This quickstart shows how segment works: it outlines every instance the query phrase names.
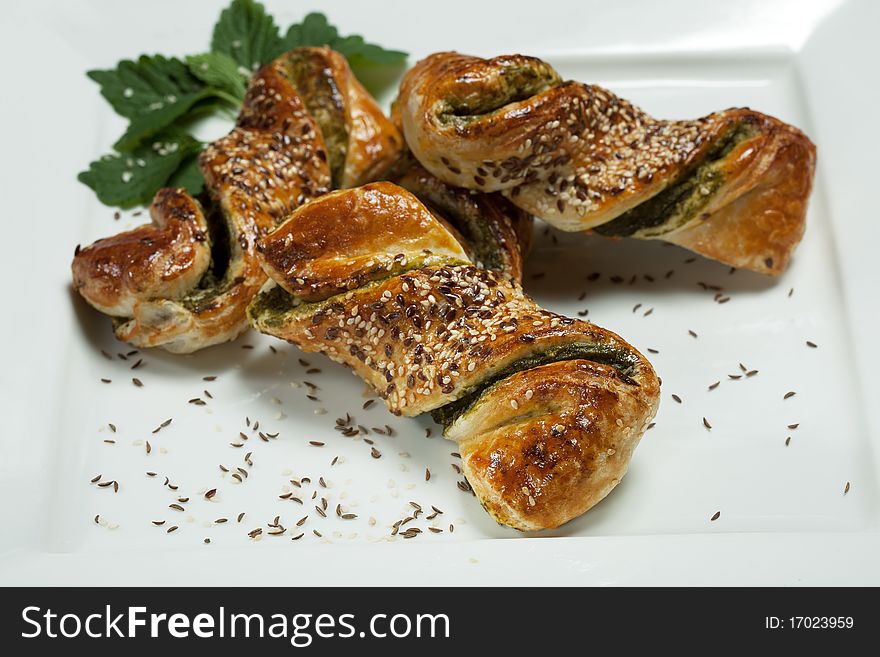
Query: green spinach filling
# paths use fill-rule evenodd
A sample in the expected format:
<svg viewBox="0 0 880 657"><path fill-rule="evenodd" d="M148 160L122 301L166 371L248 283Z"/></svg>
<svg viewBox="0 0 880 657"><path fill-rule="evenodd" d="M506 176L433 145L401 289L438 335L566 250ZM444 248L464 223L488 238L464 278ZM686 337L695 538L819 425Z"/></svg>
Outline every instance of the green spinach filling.
<svg viewBox="0 0 880 657"><path fill-rule="evenodd" d="M280 286L276 285L258 293L251 302L248 308L248 315L254 322L267 327L282 326L291 312L302 304Z"/></svg>
<svg viewBox="0 0 880 657"><path fill-rule="evenodd" d="M659 193L613 220L593 229L597 233L607 236L649 238L661 236L685 225L691 221L708 205L714 194L724 182L724 176L721 170L722 161L736 146L755 135L755 128L748 124L740 124L727 131L708 152L704 160L694 169L686 173L674 183Z"/></svg>
<svg viewBox="0 0 880 657"><path fill-rule="evenodd" d="M286 72L306 106L309 113L318 124L328 151L328 159L334 187L339 187L342 177L347 156L349 134L345 116L343 90L339 89L323 55L299 51L295 51L286 56L284 62Z"/></svg>
<svg viewBox="0 0 880 657"><path fill-rule="evenodd" d="M288 321L295 321L304 317L317 315L339 303L342 298L351 293L358 294L365 293L391 279L404 275L408 272L431 266L453 266L468 265L469 263L442 256L427 255L422 257L410 259L402 270L395 271L370 281L359 287L341 292L322 300L306 302L296 297L277 285L262 291L253 299L248 309L249 316L262 327L273 328L283 327Z"/></svg>
<svg viewBox="0 0 880 657"><path fill-rule="evenodd" d="M509 66L502 69L495 80L496 84L480 86L476 92L452 98L439 106L438 117L442 122L462 125L502 109L512 103L520 102L560 84L561 80L555 70L543 62L536 62L530 66L523 65Z"/></svg>
<svg viewBox="0 0 880 657"><path fill-rule="evenodd" d="M208 269L202 277L196 287L178 301L190 312L197 312L232 287L233 281L231 262L230 226L218 204L213 204L206 216L211 242L211 259ZM207 207L207 202L202 205Z"/></svg>
<svg viewBox="0 0 880 657"><path fill-rule="evenodd" d="M465 241L465 248L475 260L488 269L504 270L506 266L505 259L497 238L493 233L491 225L479 215L457 206L455 200L450 198L443 198L442 194L434 194L424 188L411 191L426 205L460 232Z"/></svg>
<svg viewBox="0 0 880 657"><path fill-rule="evenodd" d="M496 384L517 373L555 362L584 359L614 367L627 382L635 383L630 377L634 375L639 360L635 353L603 343L571 343L540 350L515 361L494 373L482 381L464 396L450 403L431 411L433 419L445 427L450 426L454 421L474 407Z"/></svg>

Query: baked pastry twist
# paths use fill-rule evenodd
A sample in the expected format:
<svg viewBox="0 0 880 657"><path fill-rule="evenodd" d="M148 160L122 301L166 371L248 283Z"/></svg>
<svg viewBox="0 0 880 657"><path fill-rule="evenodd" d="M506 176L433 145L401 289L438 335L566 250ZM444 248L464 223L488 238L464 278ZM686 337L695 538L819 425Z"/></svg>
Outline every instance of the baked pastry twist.
<svg viewBox="0 0 880 657"><path fill-rule="evenodd" d="M523 530L553 528L581 514L605 497L625 473L632 453L658 405L659 382L649 362L621 338L590 323L561 316L538 307L509 275L475 266L453 233L410 193L391 183L379 182L355 189L330 193L295 210L276 231L258 240L257 250L271 281L247 310L254 328L345 364L377 391L393 414L411 416L430 410L445 427L444 436L458 442L465 476L483 506L498 522Z"/></svg>
<svg viewBox="0 0 880 657"><path fill-rule="evenodd" d="M533 217L517 207L498 193L484 193L453 186L445 183L422 167L408 151L382 178L395 183L413 194L455 235L472 261L480 267L501 271L520 282L522 278L524 260L531 248L533 236Z"/></svg>
<svg viewBox="0 0 880 657"><path fill-rule="evenodd" d="M253 74L236 127L226 136L207 146L199 161L210 197L207 210L182 189L160 189L151 208L153 223L77 249L72 266L74 286L92 306L113 317L117 338L140 347L160 346L172 352L185 353L234 339L247 328L246 306L267 280L254 252L255 239L271 230L294 208L331 189L333 179L344 185L362 183L397 160L402 150L402 137L351 73L343 56L325 48L300 48L285 54Z"/></svg>
<svg viewBox="0 0 880 657"><path fill-rule="evenodd" d="M732 109L687 121L657 120L602 87L562 80L553 68L537 58L515 55L484 59L443 51L418 62L404 77L394 109L410 149L427 170L449 184L484 191L500 191L519 207L566 231L590 230L606 236L665 240L725 263L767 274L781 274L802 236L815 165L815 146L799 129L750 109Z"/></svg>

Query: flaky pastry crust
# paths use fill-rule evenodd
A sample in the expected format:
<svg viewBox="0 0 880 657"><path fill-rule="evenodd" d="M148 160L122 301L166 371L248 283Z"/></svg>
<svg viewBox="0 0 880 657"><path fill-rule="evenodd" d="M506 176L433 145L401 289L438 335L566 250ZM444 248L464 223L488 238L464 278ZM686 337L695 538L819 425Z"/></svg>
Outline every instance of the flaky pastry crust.
<svg viewBox="0 0 880 657"><path fill-rule="evenodd" d="M394 109L410 150L429 171L448 184L488 192L501 192L522 209L568 232L590 230L609 236L667 240L732 266L774 275L783 272L803 234L806 210L815 168L815 146L800 130L775 118L747 109L733 109L686 121L657 120L602 87L562 80L552 67L538 59L515 55L484 59L446 52L434 54L415 65L405 76Z"/></svg>

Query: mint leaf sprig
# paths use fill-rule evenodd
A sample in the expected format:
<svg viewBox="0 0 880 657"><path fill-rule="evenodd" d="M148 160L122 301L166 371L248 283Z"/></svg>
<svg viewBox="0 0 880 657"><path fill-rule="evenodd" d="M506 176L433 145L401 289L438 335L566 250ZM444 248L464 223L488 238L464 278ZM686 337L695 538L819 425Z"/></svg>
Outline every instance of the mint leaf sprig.
<svg viewBox="0 0 880 657"><path fill-rule="evenodd" d="M114 69L89 71L87 75L100 85L101 94L118 114L130 121L127 129L114 145L115 151L94 162L77 177L94 191L105 205L126 208L148 203L159 188L170 185L184 187L194 194L202 190L203 180L196 161L197 154L205 146L190 133L193 121L197 117L237 113L244 98L248 78L256 69L291 49L304 46L328 46L346 56L356 75L373 75L377 68L386 69L401 66L408 54L366 42L360 35L341 36L322 13L309 13L301 23L290 25L284 35L262 4L253 0L234 0L222 12L213 30L210 52L180 58L144 55L135 60L122 60Z"/></svg>

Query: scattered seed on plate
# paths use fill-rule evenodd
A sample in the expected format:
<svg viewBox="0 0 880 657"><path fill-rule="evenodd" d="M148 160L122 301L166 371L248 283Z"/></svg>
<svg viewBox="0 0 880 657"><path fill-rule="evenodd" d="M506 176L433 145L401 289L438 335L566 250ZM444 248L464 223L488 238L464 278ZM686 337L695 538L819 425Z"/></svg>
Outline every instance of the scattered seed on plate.
<svg viewBox="0 0 880 657"><path fill-rule="evenodd" d="M784 400L786 400L796 395L796 392L792 391L788 391L784 396Z"/></svg>
<svg viewBox="0 0 880 657"><path fill-rule="evenodd" d="M844 488L844 495L848 494L848 493L850 490L851 486L850 482L846 482L846 484Z"/></svg>
<svg viewBox="0 0 880 657"><path fill-rule="evenodd" d="M719 386L720 385L720 381L716 381L716 382L708 386L708 390L713 390Z"/></svg>
<svg viewBox="0 0 880 657"><path fill-rule="evenodd" d="M137 387L143 387L144 384L137 378L132 378L132 383Z"/></svg>
<svg viewBox="0 0 880 657"><path fill-rule="evenodd" d="M672 399L678 403L681 404L682 402L681 398L677 395L676 394L672 394Z"/></svg>
<svg viewBox="0 0 880 657"><path fill-rule="evenodd" d="M716 511L709 520L714 521L716 520L720 517L721 513L720 511Z"/></svg>
<svg viewBox="0 0 880 657"><path fill-rule="evenodd" d="M703 424L707 429L711 430L712 428L711 424L709 422L706 417L703 417L702 422L703 420Z"/></svg>

